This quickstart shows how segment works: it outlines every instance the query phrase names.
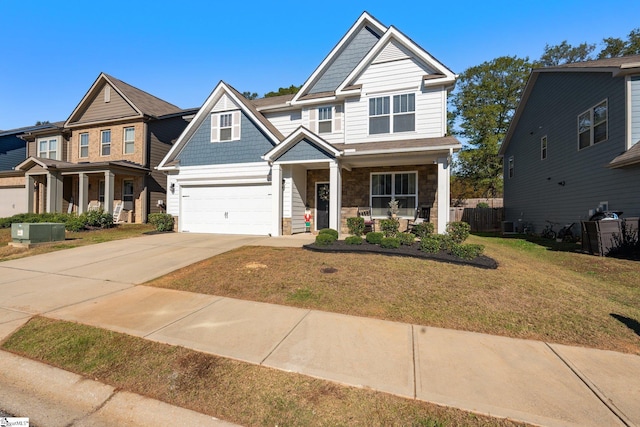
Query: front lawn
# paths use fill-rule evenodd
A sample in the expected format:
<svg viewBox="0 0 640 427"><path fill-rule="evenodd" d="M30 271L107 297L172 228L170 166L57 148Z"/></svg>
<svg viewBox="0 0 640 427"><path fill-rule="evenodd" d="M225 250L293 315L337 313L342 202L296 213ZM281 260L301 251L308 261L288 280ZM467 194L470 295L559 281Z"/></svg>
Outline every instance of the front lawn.
<svg viewBox="0 0 640 427"><path fill-rule="evenodd" d="M153 232L155 229L152 225L146 224L119 224L112 228L100 229L89 231L71 232L67 231L65 241L57 242L34 247L30 249L16 248L7 245L11 240L11 228L0 228L0 261L4 261L29 256L65 249L92 244L140 236L147 233Z"/></svg>
<svg viewBox="0 0 640 427"><path fill-rule="evenodd" d="M640 267L637 262L558 251L520 239L471 236L467 242L485 245L485 255L497 260L499 268L494 271L411 258L388 257L383 255L318 253L300 249L264 247L244 247L195 264L148 283L153 286L273 303L418 324L605 349L640 354L640 331L636 326L640 320Z"/></svg>

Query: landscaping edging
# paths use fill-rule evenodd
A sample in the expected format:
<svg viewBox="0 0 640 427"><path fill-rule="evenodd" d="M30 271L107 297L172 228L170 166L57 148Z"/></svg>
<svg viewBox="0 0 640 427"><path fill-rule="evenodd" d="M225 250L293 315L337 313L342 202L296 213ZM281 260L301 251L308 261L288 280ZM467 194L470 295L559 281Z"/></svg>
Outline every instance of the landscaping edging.
<svg viewBox="0 0 640 427"><path fill-rule="evenodd" d="M420 250L419 242L410 246L402 245L396 249L386 249L376 245L364 242L360 245L355 245L347 244L342 240L338 240L330 245L323 246L313 243L302 246L305 249L318 252L341 253L366 253L417 258L449 263L459 265L464 265L487 269L497 269L498 265L497 261L489 257L482 255L470 260L462 259L443 251L436 253L427 253Z"/></svg>

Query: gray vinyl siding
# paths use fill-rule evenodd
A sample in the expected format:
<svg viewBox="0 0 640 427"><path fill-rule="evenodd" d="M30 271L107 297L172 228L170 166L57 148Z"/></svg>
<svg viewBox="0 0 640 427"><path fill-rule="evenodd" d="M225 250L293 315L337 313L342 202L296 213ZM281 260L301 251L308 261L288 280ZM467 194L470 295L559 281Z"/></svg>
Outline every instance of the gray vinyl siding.
<svg viewBox="0 0 640 427"><path fill-rule="evenodd" d="M160 213L165 211L157 205L157 200L166 200L166 187L167 179L163 172L157 170L156 168L171 148L173 143L187 126L188 122L180 117L172 117L174 118L148 122L148 131L149 149L147 152L147 162L146 166L151 169L151 173L146 178L146 186L148 190L149 204L148 213Z"/></svg>
<svg viewBox="0 0 640 427"><path fill-rule="evenodd" d="M563 224L588 219L589 210L597 208L600 202L607 201L611 210L622 210L625 216L640 216L640 185L631 185L640 181L640 167L613 169L607 168L608 163L625 150L625 78L612 78L610 73L540 73L529 97L504 157L504 192L506 220L516 222L520 219L534 223L535 231L540 232L548 220ZM608 100L608 139L578 151L577 116L604 100ZM547 135L547 160L541 160L540 138ZM514 159L514 178L508 178L508 160L512 155Z"/></svg>
<svg viewBox="0 0 640 427"><path fill-rule="evenodd" d="M0 138L0 171L10 171L17 165L26 159L26 142L15 135L9 135Z"/></svg>
<svg viewBox="0 0 640 427"><path fill-rule="evenodd" d="M331 91L335 90L353 70L375 44L380 37L375 35L365 26L337 56L320 78L309 91L310 94Z"/></svg>
<svg viewBox="0 0 640 427"><path fill-rule="evenodd" d="M82 123L113 119L117 118L132 117L139 116L135 109L121 97L115 89L110 88L110 102L104 102L104 95L105 89L108 85L105 84L94 98L90 100L89 104L74 123Z"/></svg>
<svg viewBox="0 0 640 427"><path fill-rule="evenodd" d="M292 161L319 160L332 159L335 157L311 143L305 139L304 139L292 147L276 160L281 162Z"/></svg>
<svg viewBox="0 0 640 427"><path fill-rule="evenodd" d="M640 141L640 76L631 76L631 129L632 145Z"/></svg>
<svg viewBox="0 0 640 427"><path fill-rule="evenodd" d="M212 165L240 163L263 162L261 157L274 147L269 140L243 112L241 118L241 139L233 141L211 142L211 119L205 119L184 147L177 157L181 166L189 166Z"/></svg>

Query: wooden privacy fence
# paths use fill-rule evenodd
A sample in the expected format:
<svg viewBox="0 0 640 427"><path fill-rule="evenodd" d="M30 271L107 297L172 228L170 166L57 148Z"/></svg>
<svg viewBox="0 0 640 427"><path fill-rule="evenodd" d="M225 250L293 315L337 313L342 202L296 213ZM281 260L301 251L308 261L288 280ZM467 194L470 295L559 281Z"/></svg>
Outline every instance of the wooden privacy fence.
<svg viewBox="0 0 640 427"><path fill-rule="evenodd" d="M463 221L468 223L471 228L471 232L493 232L501 230L501 223L504 219L504 208L466 208L452 207L450 213L450 221Z"/></svg>

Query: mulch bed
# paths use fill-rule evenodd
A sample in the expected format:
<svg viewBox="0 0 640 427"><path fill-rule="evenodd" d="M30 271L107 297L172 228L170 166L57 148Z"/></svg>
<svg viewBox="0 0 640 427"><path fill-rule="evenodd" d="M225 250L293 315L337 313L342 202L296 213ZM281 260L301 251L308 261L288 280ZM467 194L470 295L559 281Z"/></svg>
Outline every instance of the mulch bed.
<svg viewBox="0 0 640 427"><path fill-rule="evenodd" d="M489 257L482 255L471 260L462 259L444 251L437 253L428 253L421 251L419 243L415 243L411 246L403 245L396 249L389 249L383 248L378 245L367 243L366 241L359 245L346 244L343 240L337 240L333 244L325 246L317 245L313 243L303 246L305 249L318 252L343 253L368 253L395 256L411 257L448 263L460 265L464 265L487 269L497 269L498 265L497 261Z"/></svg>

